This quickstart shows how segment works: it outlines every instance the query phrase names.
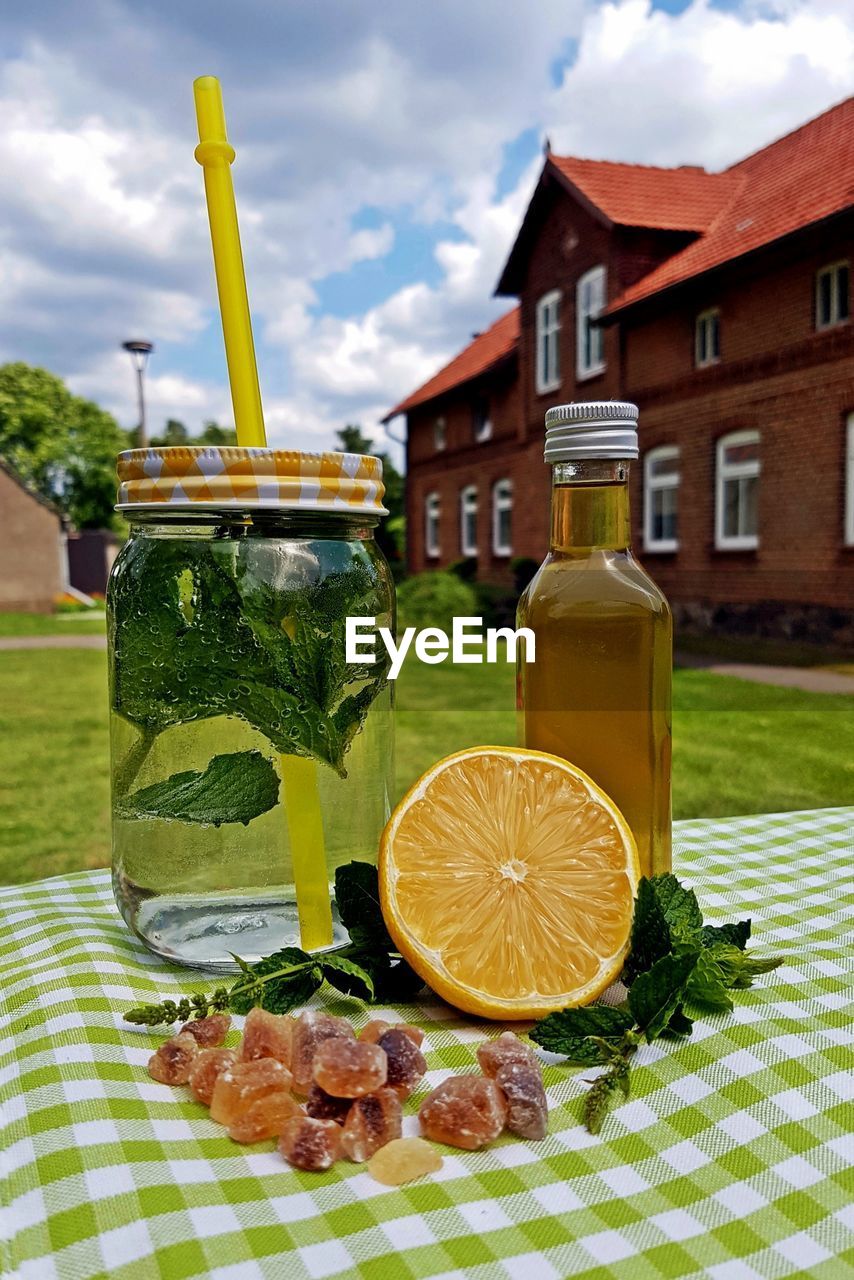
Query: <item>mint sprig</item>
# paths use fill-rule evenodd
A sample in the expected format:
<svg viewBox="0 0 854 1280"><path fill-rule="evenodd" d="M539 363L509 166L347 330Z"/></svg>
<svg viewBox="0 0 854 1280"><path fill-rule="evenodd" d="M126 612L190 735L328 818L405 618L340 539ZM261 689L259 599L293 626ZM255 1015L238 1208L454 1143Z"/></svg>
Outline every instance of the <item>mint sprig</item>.
<svg viewBox="0 0 854 1280"><path fill-rule="evenodd" d="M377 869L370 864L355 861L336 869L335 894L339 917L351 933L350 943L334 951L312 955L296 947L288 947L251 964L234 955L241 972L231 987L219 987L209 995L197 992L177 1002L170 1000L131 1009L124 1015L127 1022L149 1026L167 1025L220 1012L243 1014L257 1006L279 1015L307 1002L325 982L340 992L370 1002L375 1000L404 1001L411 998L424 984L396 950L384 924L379 903Z"/></svg>
<svg viewBox="0 0 854 1280"><path fill-rule="evenodd" d="M603 1065L606 1069L591 1081L583 1103L583 1120L590 1133L598 1133L609 1109L618 1096L630 1096L630 1064L641 1043L650 1043L662 1036L690 1036L694 1022L686 1010L719 1013L733 1010L731 991L750 986L754 977L779 967L783 957L759 957L745 949L752 925L749 920L706 926L695 894L670 873L640 880L634 906L629 952L622 977L629 991L624 1005L597 1004L558 1011L538 1021L529 1036L542 1047L567 1059L568 1064Z"/></svg>

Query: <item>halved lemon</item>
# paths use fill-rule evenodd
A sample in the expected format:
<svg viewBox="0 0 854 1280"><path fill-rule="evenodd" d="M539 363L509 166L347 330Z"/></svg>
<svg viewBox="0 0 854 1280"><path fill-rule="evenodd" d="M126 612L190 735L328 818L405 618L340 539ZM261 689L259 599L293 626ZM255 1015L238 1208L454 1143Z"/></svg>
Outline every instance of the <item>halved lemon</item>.
<svg viewBox="0 0 854 1280"><path fill-rule="evenodd" d="M627 945L640 866L634 838L616 805L585 773L559 757L527 749L483 746L459 752L436 763L410 790L393 813L381 840L379 867L381 905L389 932L403 957L438 995L461 1010L497 1020L522 1020L593 1000L619 975Z"/></svg>

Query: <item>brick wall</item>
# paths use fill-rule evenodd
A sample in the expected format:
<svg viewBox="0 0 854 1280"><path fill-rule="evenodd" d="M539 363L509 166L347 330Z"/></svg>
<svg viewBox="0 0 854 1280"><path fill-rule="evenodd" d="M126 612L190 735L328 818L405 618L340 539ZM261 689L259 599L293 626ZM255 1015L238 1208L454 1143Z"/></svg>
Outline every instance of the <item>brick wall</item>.
<svg viewBox="0 0 854 1280"><path fill-rule="evenodd" d="M59 516L22 487L0 466L0 611L16 611L49 612L62 587L61 572L61 528Z"/></svg>
<svg viewBox="0 0 854 1280"><path fill-rule="evenodd" d="M682 289L661 295L605 331L606 371L579 382L575 375L575 282L591 266L606 264L610 297L685 243L685 236L607 227L557 188L543 207L520 292L521 326L517 375L505 364L493 385L502 423L491 443L474 446L470 426L470 386L409 414L408 540L411 571L447 564L460 556L459 492L468 484L479 485L478 576L495 581L508 578L507 562L492 556L490 496L494 480L507 476L514 482L513 554L541 559L547 549L549 474L542 461L543 415L551 405L575 399L629 398L639 403L641 458L631 476L635 548L675 604L714 621L754 606L771 618L777 605L831 612L831 627L854 632L854 548L844 546L845 422L854 409L854 324L815 333L814 276L820 266L851 255L854 209L831 224L811 230ZM760 431L759 546L755 551L722 551L714 547L716 443L723 434L748 427ZM646 553L642 541L643 454L660 443L680 447L679 550L674 554ZM538 395L534 378L536 300L555 287L562 290L560 349L561 387L548 395ZM694 368L694 321L699 310L720 308L721 363L706 369ZM441 501L441 556L429 564L424 554L424 497L438 491ZM439 411L448 419L448 446L442 455L433 450L432 422Z"/></svg>

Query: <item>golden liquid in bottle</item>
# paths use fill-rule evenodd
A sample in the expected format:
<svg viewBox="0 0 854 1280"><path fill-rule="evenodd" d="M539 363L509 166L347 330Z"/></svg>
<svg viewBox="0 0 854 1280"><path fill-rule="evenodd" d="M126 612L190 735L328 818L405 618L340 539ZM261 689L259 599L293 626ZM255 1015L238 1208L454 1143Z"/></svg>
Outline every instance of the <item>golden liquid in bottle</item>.
<svg viewBox="0 0 854 1280"><path fill-rule="evenodd" d="M518 625L533 629L536 639L536 661L519 665L521 728L524 745L561 756L585 771L618 804L637 840L642 874L654 875L671 869L671 710L672 624L666 599L630 553L627 483L556 484L552 501L552 550L519 603Z"/></svg>

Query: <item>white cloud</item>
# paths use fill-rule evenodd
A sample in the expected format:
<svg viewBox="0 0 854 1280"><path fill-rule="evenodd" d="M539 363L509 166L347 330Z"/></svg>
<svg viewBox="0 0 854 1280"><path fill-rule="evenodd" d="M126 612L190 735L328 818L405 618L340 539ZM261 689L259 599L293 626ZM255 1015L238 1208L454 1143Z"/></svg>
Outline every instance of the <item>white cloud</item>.
<svg viewBox="0 0 854 1280"><path fill-rule="evenodd" d="M676 16L653 9L649 0L625 0L620 4L609 2L590 12L576 62L568 69L549 106L554 150L568 154L669 165L696 163L720 169L792 129L850 93L854 65L854 10L848 0L835 4L805 0L777 5L776 15L769 4L725 12L699 0Z"/></svg>
<svg viewBox="0 0 854 1280"><path fill-rule="evenodd" d="M136 414L129 363L116 344L136 332L171 348L171 364L155 355L148 380L151 420L180 415L193 427L205 417L230 418L227 388L214 370L202 377L182 356L212 320L214 293L200 171L193 161L192 76L210 69L222 77L238 159L234 172L261 361L269 386L262 388L272 443L327 442L346 419L376 431L376 419L509 304L490 297L540 165L535 159L509 194L496 194L503 147L527 129L550 135L555 151L658 163L727 164L828 106L849 90L854 56L850 0L748 0L733 12L696 0L678 16L655 10L644 0L541 0L535 17L515 0L435 0L435 4L289 6L249 0L240 7L182 5L155 0L142 11L128 0L42 0L0 15L3 47L18 51L0 64L0 163L5 178L0 199L0 356L47 364L131 423ZM434 249L439 281L411 280L384 300L343 319L319 313L320 280L391 253L401 213L428 229L442 223ZM579 54L554 87L549 72L575 38ZM379 212L376 226L360 227L353 220L365 206Z"/></svg>

